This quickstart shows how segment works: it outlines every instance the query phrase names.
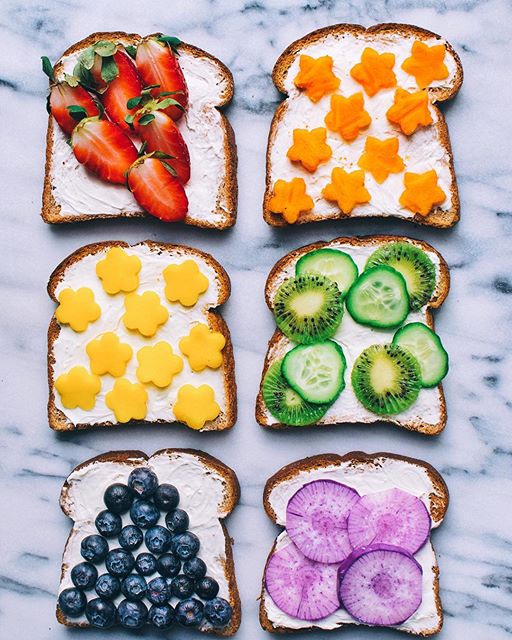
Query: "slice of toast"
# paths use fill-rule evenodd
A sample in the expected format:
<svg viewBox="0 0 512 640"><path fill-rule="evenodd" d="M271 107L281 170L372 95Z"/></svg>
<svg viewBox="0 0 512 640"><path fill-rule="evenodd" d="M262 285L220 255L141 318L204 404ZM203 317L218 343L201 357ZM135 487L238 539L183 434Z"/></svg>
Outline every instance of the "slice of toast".
<svg viewBox="0 0 512 640"><path fill-rule="evenodd" d="M342 346L346 360L345 380L346 386L337 399L318 422L314 426L354 423L372 424L383 420L401 427L429 435L438 434L445 428L447 418L446 407L442 384L430 389L421 389L418 399L409 409L395 416L380 416L365 409L357 399L350 383L350 377L354 361L365 348L376 343L390 343L396 329L375 329L357 324L345 309L341 324L333 339ZM317 242L290 252L275 264L267 279L265 291L266 302L271 312L276 291L283 281L295 274L295 266L300 257L318 248L332 248L344 251L352 257L361 272L369 256L378 248L388 243L400 241L412 244L426 252L434 264L436 272L436 285L430 301L418 311L410 311L405 323L422 321L434 331L434 319L431 310L439 307L447 296L450 285L449 269L443 257L432 247L424 242L400 236L376 235L364 237L341 237L328 242ZM265 375L272 363L282 358L294 344L277 328L269 343L262 374L260 389L256 404L256 419L261 426L274 429L286 428L266 408L262 394L262 386Z"/></svg>
<svg viewBox="0 0 512 640"><path fill-rule="evenodd" d="M275 86L287 97L278 107L273 119L268 139L266 188L263 206L264 219L272 226L287 225L282 216L272 212L270 204L276 180L304 179L307 195L313 199L314 207L299 214L297 224L350 217L396 217L431 226L442 228L453 226L459 220L459 199L448 130L443 114L434 103L451 99L462 85L463 73L460 59L450 44L436 34L412 25L388 23L365 28L355 24L339 24L317 30L292 43L277 60L272 75ZM310 173L298 163L288 160L287 151L292 145L293 130L326 127L324 119L330 108L331 91L314 104L294 83L302 54L317 59L328 54L333 60L333 72L341 81L336 93L346 97L361 92L364 97L364 107L372 119L371 125L350 142L344 141L339 134L327 129L327 142L332 150L332 157ZM391 173L382 184L377 183L369 172L365 173L364 184L371 197L369 202L356 204L350 214L344 214L336 203L325 199L322 191L330 181L333 168L340 167L349 172L359 170L358 161L364 150L367 136L383 139L397 137L399 141L399 154L405 165L405 172L422 173L433 169L437 172L438 183L447 198L439 205L432 206L428 215L414 214L398 201L404 189L404 172ZM446 49L445 64L449 73L446 79L431 82L427 87L432 123L407 136L387 120L386 112L392 105L397 87L413 92L419 90L415 78L400 67L409 55L414 41L420 41L428 46L444 45ZM397 86L382 89L372 96L367 95L362 85L351 76L350 71L360 60L366 46L380 53L395 54L394 72L397 80Z"/></svg>
<svg viewBox="0 0 512 640"><path fill-rule="evenodd" d="M285 514L288 501L300 487L313 480L328 479L343 483L356 490L361 495L393 488L403 489L421 499L429 511L432 529L437 528L443 521L449 502L448 488L440 474L429 464L420 460L388 453L367 454L362 452L352 452L345 455L325 454L299 460L282 468L267 481L262 501L267 514L271 520L281 527L285 527L286 519ZM423 600L418 610L402 624L392 628L421 636L430 636L440 631L443 621L443 614L439 592L439 572L436 555L429 539L415 555L423 570ZM342 608L326 618L313 622L292 618L277 607L267 592L263 577L260 604L260 624L268 632L314 631L338 629L350 624L360 624ZM277 538L269 556L277 549L283 548L290 540L284 529Z"/></svg>
<svg viewBox="0 0 512 640"><path fill-rule="evenodd" d="M233 77L228 68L212 55L186 43L181 43L178 47L180 65L183 70L189 93L189 106L177 125L188 147L191 161L191 177L185 188L190 207L184 223L200 227L222 229L232 226L236 219L237 193L237 180L236 176L237 158L234 133L227 118L219 109L231 101L234 90ZM48 122L42 216L46 223L64 223L105 218L146 217L126 186L103 182L78 163L63 133L51 115ZM107 40L135 46L141 39L140 35L121 32L99 32L91 35L67 49L55 66L55 75L58 81L66 73L71 74L81 52L98 40Z"/></svg>
<svg viewBox="0 0 512 640"><path fill-rule="evenodd" d="M190 520L189 531L196 534L201 542L198 555L206 562L208 575L216 580L220 587L218 595L231 603L233 612L230 622L226 627L215 628L204 619L198 630L224 636L233 635L239 627L241 618L241 606L236 581L231 539L223 521L237 505L240 494L240 487L234 471L212 456L196 450L167 448L159 451L149 457L141 451L115 451L100 455L81 464L68 476L61 492L60 505L63 513L73 520L73 526L64 549L59 591L73 586L71 579L71 568L83 560L80 553L80 544L85 536L98 533L95 526L95 517L104 509L103 494L111 483L126 483L130 473L134 468L145 466L155 472L160 483L169 483L176 487L180 495L179 507L188 513ZM65 615L57 604L57 618L60 623L74 627L90 627L86 617L72 618ZM123 526L131 523L129 513L122 515ZM119 547L117 539L109 539L109 549ZM105 572L104 562L96 566L100 575ZM97 594L93 591L86 594L88 599L95 598ZM144 542L135 554L146 551ZM166 526L163 515L159 524ZM124 596L119 596L115 601L117 605ZM173 597L170 604L175 604L177 599ZM148 581L158 575L148 576ZM150 603L143 600L149 609Z"/></svg>
<svg viewBox="0 0 512 640"><path fill-rule="evenodd" d="M75 290L85 286L93 291L95 301L100 307L102 315L81 333L75 332L70 326L59 323L55 316L51 320L48 333L49 425L56 430L70 430L119 425L114 412L106 404L106 396L118 379L108 375L101 375L101 389L91 410L65 408L55 386L56 379L77 365L89 370L90 364L85 345L107 332L115 332L122 343L130 345L132 354L123 377L137 383L137 354L140 349L164 341L171 345L174 354L181 357L183 366L167 387L159 388L150 383L144 385L147 394L146 415L143 422L165 424L177 421L173 411L179 389L189 384L196 387L206 385L213 389L215 402L219 405L220 412L215 419L207 420L201 430L208 431L230 429L236 421L236 388L233 351L229 330L223 319L214 309L225 302L230 294L230 280L224 269L208 254L190 247L146 241L131 246L121 240L87 245L74 252L55 269L49 279L48 292L53 301L57 302L62 291L69 288ZM149 338L126 328L122 321L125 297L122 292L111 296L105 292L101 281L96 274L96 266L115 247L121 248L130 256L136 255L141 260L140 283L135 292L155 291L158 295L160 304L169 312L169 319ZM169 302L166 296L163 270L170 264L180 264L191 259L208 280L208 287L194 306L186 307L178 302ZM222 362L218 368L207 367L201 371L193 371L186 357L179 347L179 340L189 333L190 329L199 324L206 324L210 330L224 336L225 345L222 349Z"/></svg>

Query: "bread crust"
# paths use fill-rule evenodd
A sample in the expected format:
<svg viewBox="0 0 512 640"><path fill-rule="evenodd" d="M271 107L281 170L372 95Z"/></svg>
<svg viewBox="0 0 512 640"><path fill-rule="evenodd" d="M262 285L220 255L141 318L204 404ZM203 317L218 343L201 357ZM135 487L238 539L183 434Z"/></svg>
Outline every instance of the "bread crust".
<svg viewBox="0 0 512 640"><path fill-rule="evenodd" d="M203 228L227 229L236 223L238 190L237 183L237 150L234 132L226 115L219 110L224 136L224 147L226 171L223 183L219 190L216 213L223 217L214 223L207 221L194 219L187 215L182 223ZM153 217L142 210L135 212L123 212L115 215L99 212L94 214L60 215L61 208L54 198L51 174L53 161L52 154L55 122L50 113L48 120L46 143L45 168L41 216L44 222L51 224L69 223L100 219ZM234 80L231 72L227 66L211 54L195 46L182 42L177 49L200 59L206 59L216 64L222 73L226 86L221 95L218 103L214 108L219 109L229 104L234 94ZM99 40L121 40L130 44L136 44L142 40L141 35L117 31L113 32L95 32L66 49L54 67L57 74L62 70L62 58L85 49ZM160 33L155 33L144 37L149 38ZM225 208L220 204L226 202Z"/></svg>
<svg viewBox="0 0 512 640"><path fill-rule="evenodd" d="M355 35L366 34L378 35L392 33L407 36L415 36L420 39L444 39L437 34L413 25L394 23L385 23L366 28L360 25L343 23L316 30L290 44L276 61L272 73L273 82L280 92L287 95L284 83L288 71L296 56L306 47L330 35L341 35L347 33ZM340 211L326 214L308 212L302 213L294 224L302 224L326 220L383 217L396 217L422 225L440 228L449 228L456 224L460 218L460 201L454 167L454 161L448 129L443 113L433 104L431 104L437 115L436 127L441 144L446 150L450 159L451 188L450 189L452 206L447 211L437 206L426 216L416 215L408 217L385 213L376 213L369 216L359 216L356 212L347 215ZM263 202L263 218L269 225L279 227L289 226L282 216L271 211L269 205L273 190L271 175L271 164L270 155L277 131L288 105L286 98L277 108L272 120L268 138L266 160L266 184ZM456 64L456 73L451 86L430 88L428 90L434 101L440 102L453 98L459 90L463 81L463 69L459 56L448 41L444 41L448 52L453 56Z"/></svg>
<svg viewBox="0 0 512 640"><path fill-rule="evenodd" d="M56 288L65 277L68 268L88 255L93 255L102 251L106 248L116 247L127 248L143 245L161 251L182 250L204 260L215 270L219 287L219 295L216 305L220 306L230 297L231 285L227 272L210 254L188 246L147 240L132 245L123 241L110 241L93 243L80 248L63 260L52 272L47 287L48 294L53 301L57 303ZM234 354L229 328L220 314L211 308L208 312L207 322L210 328L223 334L226 340L223 352L224 374L224 391L227 409L200 431L218 431L233 428L237 418L237 393ZM122 426L119 422L85 423L75 424L69 421L61 410L56 406L55 399L54 374L55 359L53 353L53 345L60 333L61 327L53 315L48 328L48 378L49 390L48 413L49 426L56 431L65 431ZM173 424L164 420L154 421L132 421L125 424Z"/></svg>
<svg viewBox="0 0 512 640"><path fill-rule="evenodd" d="M263 494L263 504L265 511L270 519L277 524L277 517L269 501L270 495L274 488L282 482L290 480L301 473L311 471L328 466L339 465L348 462L355 466L362 464L379 466L379 459L384 458L403 461L414 466L423 467L427 472L433 488L432 492L429 496L431 506L430 513L434 521L441 523L446 513L449 503L449 493L448 488L441 474L431 465L423 460L385 452L380 452L368 454L358 450L344 455L332 454L321 454L299 460L283 467L267 480ZM259 613L260 623L263 629L271 633L292 633L319 630L314 625L298 629L292 629L285 627L275 627L267 616L265 605L265 574L268 563L276 547L275 541L266 561L261 586ZM434 581L433 585L436 608L439 618L439 624L435 629L416 632L409 630L395 629L403 632L424 637L435 635L440 631L443 625L443 611L440 598L439 575L439 570L438 566L433 566ZM336 631L348 625L342 624Z"/></svg>
<svg viewBox="0 0 512 640"><path fill-rule="evenodd" d="M102 454L92 458L78 465L71 473L66 480L61 491L59 503L63 513L74 521L72 503L68 494L71 485L70 476L81 469L94 463L108 462L125 463L131 466L135 463L142 463L157 455L169 455L176 453L194 455L202 462L224 478L227 489L224 496L223 510L226 515L219 519L225 536L225 545L226 563L225 570L233 612L230 624L223 629L206 629L201 631L214 635L227 637L235 634L241 624L241 603L237 585L232 547L233 541L230 537L223 521L234 509L240 498L240 485L235 472L229 467L216 458L200 450L184 448L166 448L155 452L151 457L141 451L135 450L115 451ZM59 623L69 627L79 627L86 628L91 626L84 622L72 622L66 618L57 603L56 610L56 616ZM71 531L64 549L63 557L64 557L71 537ZM64 564L61 568L61 581L64 575Z"/></svg>
<svg viewBox="0 0 512 640"><path fill-rule="evenodd" d="M448 294L450 287L449 267L441 254L426 242L408 237L393 235L373 235L357 237L339 237L329 241L319 241L294 250L287 254L278 261L271 270L267 279L265 289L265 300L269 309L273 311L272 292L280 273L301 256L314 250L330 246L334 244L347 244L351 246L373 246L378 247L389 242L406 242L414 245L423 250L435 253L439 260L439 275L433 295L425 310L426 324L435 332L434 318L431 310L440 307ZM434 425L416 421L401 420L399 416L377 416L357 421L358 424L373 424L381 422L391 423L397 426L428 435L437 435L445 428L447 419L446 403L442 383L437 386L441 416L439 422ZM283 429L292 430L297 428L280 423L269 424L266 417L265 405L262 394L262 386L265 375L272 361L270 354L273 347L283 338L283 334L277 327L269 342L265 358L255 410L256 420L262 427L277 430ZM347 423L332 422L328 423L314 423L307 426L320 428L334 424L353 424L353 422Z"/></svg>

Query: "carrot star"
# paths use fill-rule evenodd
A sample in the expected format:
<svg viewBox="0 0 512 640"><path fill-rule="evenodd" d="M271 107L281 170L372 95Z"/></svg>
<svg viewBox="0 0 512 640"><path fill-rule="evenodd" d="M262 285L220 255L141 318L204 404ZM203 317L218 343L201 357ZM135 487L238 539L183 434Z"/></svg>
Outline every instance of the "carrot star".
<svg viewBox="0 0 512 640"><path fill-rule="evenodd" d="M331 148L326 142L326 128L320 127L309 131L306 129L293 129L293 144L288 150L287 155L290 160L296 162L300 162L305 169L311 173L315 171L320 163L325 162L330 159L332 152Z"/></svg>
<svg viewBox="0 0 512 640"><path fill-rule="evenodd" d="M360 63L358 63L351 69L350 73L353 78L363 86L368 96L374 96L381 88L388 88L396 86L396 77L393 71L393 67L395 63L395 55L391 53L384 53L380 54L370 47L366 47L363 52Z"/></svg>
<svg viewBox="0 0 512 640"><path fill-rule="evenodd" d="M294 84L300 89L303 89L312 102L318 102L325 94L330 93L337 89L340 84L340 79L336 77L332 71L333 64L333 60L331 56L326 55L316 59L307 55L301 55L299 60L300 70L294 80Z"/></svg>
<svg viewBox="0 0 512 640"><path fill-rule="evenodd" d="M400 173L404 168L404 164L402 158L398 155L399 141L397 137L389 138L383 140L370 136L368 136L365 142L365 149L358 161L358 165L363 169L369 171L377 182L381 184L386 180L390 173Z"/></svg>
<svg viewBox="0 0 512 640"><path fill-rule="evenodd" d="M446 48L444 44L430 47L423 42L417 40L413 43L412 50L412 55L403 62L402 69L415 77L418 87L422 89L428 87L434 80L442 80L448 77L448 69L444 62L446 52Z"/></svg>
<svg viewBox="0 0 512 640"><path fill-rule="evenodd" d="M413 92L409 92L403 89L399 88L395 91L394 104L390 107L386 113L388 119L392 124L397 124L405 135L410 135L416 131L419 126L428 126L433 122L429 107L428 93L424 90Z"/></svg>
<svg viewBox="0 0 512 640"><path fill-rule="evenodd" d="M370 194L364 186L364 173L361 169L348 173L342 168L337 167L333 169L331 176L331 182L323 189L322 194L326 200L337 202L338 206L344 214L350 214L356 204L363 204L369 202L371 198Z"/></svg>
<svg viewBox="0 0 512 640"><path fill-rule="evenodd" d="M438 185L438 177L435 170L431 170L423 173L413 173L405 172L404 179L405 190L401 195L399 199L400 204L411 211L424 217L428 215L434 207L444 202L446 198L446 194Z"/></svg>
<svg viewBox="0 0 512 640"><path fill-rule="evenodd" d="M328 128L332 131L338 132L345 141L350 142L356 139L361 131L369 126L371 122L371 118L364 108L364 100L362 92L359 92L347 97L336 95L331 96L331 109L325 118L325 122Z"/></svg>
<svg viewBox="0 0 512 640"><path fill-rule="evenodd" d="M303 178L294 178L289 182L282 180L277 180L274 186L273 196L269 200L269 209L274 213L281 214L286 221L291 224L296 222L301 212L310 211L314 205L313 199L306 193L306 186Z"/></svg>

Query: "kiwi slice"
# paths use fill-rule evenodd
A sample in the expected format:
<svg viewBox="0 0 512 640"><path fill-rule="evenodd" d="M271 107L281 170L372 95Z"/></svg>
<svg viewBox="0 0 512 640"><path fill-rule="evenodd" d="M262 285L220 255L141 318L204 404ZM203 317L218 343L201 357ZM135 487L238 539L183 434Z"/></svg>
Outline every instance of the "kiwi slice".
<svg viewBox="0 0 512 640"><path fill-rule="evenodd" d="M309 344L327 339L334 335L341 322L343 314L343 300L338 287L335 282L320 274L305 274L290 278L282 283L276 293L274 300L274 313L277 325L286 336L291 340L298 343Z"/></svg>
<svg viewBox="0 0 512 640"><path fill-rule="evenodd" d="M371 254L366 264L366 268L382 265L388 265L397 271L404 277L410 300L410 308L417 311L430 300L434 291L436 283L436 273L434 264L425 252L413 244L405 242L393 242L384 245Z"/></svg>
<svg viewBox="0 0 512 640"><path fill-rule="evenodd" d="M369 347L363 351L355 361L352 371L352 384L356 397L368 410L380 415L391 415L401 413L412 405L417 399L421 386L421 378L420 365L414 356L408 351L396 345L390 344L381 345L377 344Z"/></svg>
<svg viewBox="0 0 512 640"><path fill-rule="evenodd" d="M270 413L282 423L287 425L296 426L302 426L311 424L317 422L327 411L331 403L319 404L314 404L305 400L288 385L281 372L282 359L272 364L268 369L265 375L262 386L262 393L265 404Z"/></svg>

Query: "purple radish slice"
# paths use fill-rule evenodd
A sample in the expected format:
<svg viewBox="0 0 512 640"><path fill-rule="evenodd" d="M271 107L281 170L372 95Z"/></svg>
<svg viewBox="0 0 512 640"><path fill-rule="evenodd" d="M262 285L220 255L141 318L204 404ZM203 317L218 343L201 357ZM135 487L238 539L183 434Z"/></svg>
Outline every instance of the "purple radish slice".
<svg viewBox="0 0 512 640"><path fill-rule="evenodd" d="M310 621L319 620L328 616L340 608L337 590L337 565L314 562L304 556L292 541L289 544L273 554L268 561L265 573L265 584L267 591L278 608L293 618Z"/></svg>
<svg viewBox="0 0 512 640"><path fill-rule="evenodd" d="M348 535L353 548L380 543L387 544L403 548L412 554L416 553L425 543L429 535L431 527L431 521L429 513L424 503L414 495L396 488L391 489L363 496L350 512L348 519Z"/></svg>
<svg viewBox="0 0 512 640"><path fill-rule="evenodd" d="M347 519L351 510L360 498L359 494L353 489L343 484L330 480L316 480L302 486L292 497L288 503L286 513L286 529L289 536L307 558L324 563L338 563L344 560L352 550L347 529Z"/></svg>
<svg viewBox="0 0 512 640"><path fill-rule="evenodd" d="M374 545L356 550L339 569L339 598L342 605L352 617L362 623L378 626L389 626L401 624L411 617L418 609L422 601L422 567L406 550L386 545Z"/></svg>

